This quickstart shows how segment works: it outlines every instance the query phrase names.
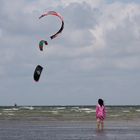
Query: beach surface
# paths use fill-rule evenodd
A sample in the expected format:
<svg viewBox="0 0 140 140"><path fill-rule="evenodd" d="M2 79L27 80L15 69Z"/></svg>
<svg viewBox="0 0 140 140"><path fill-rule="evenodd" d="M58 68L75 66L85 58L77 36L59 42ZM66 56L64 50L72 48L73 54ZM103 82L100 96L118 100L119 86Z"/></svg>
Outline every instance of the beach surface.
<svg viewBox="0 0 140 140"><path fill-rule="evenodd" d="M10 121L6 120L8 121L0 121L0 140L140 140L140 123L134 122L128 122L122 121L124 122L112 121L114 122L107 121L105 127L106 128L102 131L97 131L96 128L96 122L92 121L51 121L43 122L43 119L40 123L40 121L34 121L36 122L30 121L18 121L14 120Z"/></svg>
<svg viewBox="0 0 140 140"><path fill-rule="evenodd" d="M70 109L64 108L48 108L37 108L39 109L31 108L22 109L12 108L6 108L0 110L1 115L0 120L0 140L140 140L140 124L139 111L131 113L135 108L129 108L122 109L122 111L117 113L111 108L109 113L112 115L108 116L105 122L105 127L103 131L97 131L96 126L95 113L93 108L85 108L74 108ZM128 114L125 116L120 118L121 113ZM80 110L79 114L73 110L73 109ZM86 110L89 113L85 113ZM138 110L137 107L135 110Z"/></svg>

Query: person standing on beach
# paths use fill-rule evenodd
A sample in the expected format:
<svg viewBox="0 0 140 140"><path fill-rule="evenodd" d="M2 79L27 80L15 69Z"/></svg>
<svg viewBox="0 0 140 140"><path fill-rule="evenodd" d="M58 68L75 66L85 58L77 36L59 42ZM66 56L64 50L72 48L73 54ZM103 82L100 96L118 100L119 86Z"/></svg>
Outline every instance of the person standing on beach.
<svg viewBox="0 0 140 140"><path fill-rule="evenodd" d="M102 99L98 99L98 105L96 107L96 113L97 125L97 129L100 130L100 129L103 130L104 128L104 120L106 116L106 111L105 107L104 102Z"/></svg>

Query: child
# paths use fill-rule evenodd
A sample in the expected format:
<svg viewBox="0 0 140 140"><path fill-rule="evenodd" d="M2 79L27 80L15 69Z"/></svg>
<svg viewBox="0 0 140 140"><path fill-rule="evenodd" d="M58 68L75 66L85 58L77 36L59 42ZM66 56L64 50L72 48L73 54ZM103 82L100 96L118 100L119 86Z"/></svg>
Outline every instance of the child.
<svg viewBox="0 0 140 140"><path fill-rule="evenodd" d="M104 101L102 99L98 99L98 105L96 107L96 113L97 125L97 129L100 130L100 126L102 131L104 127L104 120L106 116L106 112L104 104Z"/></svg>

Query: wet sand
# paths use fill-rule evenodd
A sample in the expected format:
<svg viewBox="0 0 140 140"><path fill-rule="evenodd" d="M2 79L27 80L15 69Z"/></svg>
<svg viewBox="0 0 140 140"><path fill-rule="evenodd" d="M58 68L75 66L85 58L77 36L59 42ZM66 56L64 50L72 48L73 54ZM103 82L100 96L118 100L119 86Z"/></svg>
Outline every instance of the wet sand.
<svg viewBox="0 0 140 140"><path fill-rule="evenodd" d="M49 120L43 119L39 120L35 119L27 120L22 119L20 120L0 120L0 140L140 140L140 121L128 120L120 120L122 121L115 120L109 121L105 121L105 126L104 131L97 131L96 128L96 122L94 121L90 121L86 120L82 121L74 120L64 120L66 121L58 120Z"/></svg>

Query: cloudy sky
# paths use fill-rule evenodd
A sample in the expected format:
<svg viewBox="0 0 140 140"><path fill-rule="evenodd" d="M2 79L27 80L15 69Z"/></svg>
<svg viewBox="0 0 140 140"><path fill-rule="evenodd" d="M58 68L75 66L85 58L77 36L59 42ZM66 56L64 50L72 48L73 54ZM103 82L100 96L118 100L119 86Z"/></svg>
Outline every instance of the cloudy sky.
<svg viewBox="0 0 140 140"><path fill-rule="evenodd" d="M12 105L16 103L19 105L96 105L98 98L104 98L105 104L112 105L135 105L140 104L140 0L56 0L13 0L11 4L11 0L0 0L0 84L0 105ZM49 36L56 32L60 28L61 22L57 17L49 16L40 20L37 18L42 14L49 10L53 10L58 12L64 17L65 25L63 32L58 37L53 40L49 40ZM35 67L39 64L44 67L39 83L32 80ZM49 43L49 45L44 47L44 51L42 52L38 49L38 44L41 39L46 39Z"/></svg>

